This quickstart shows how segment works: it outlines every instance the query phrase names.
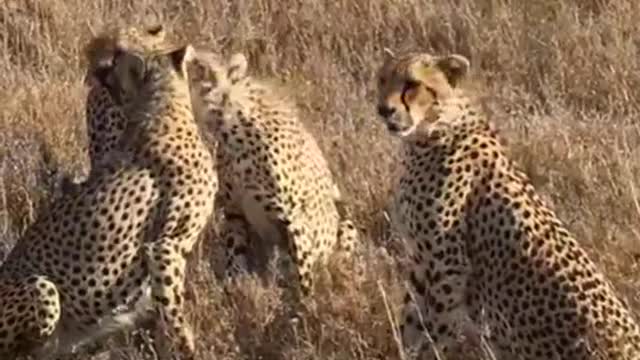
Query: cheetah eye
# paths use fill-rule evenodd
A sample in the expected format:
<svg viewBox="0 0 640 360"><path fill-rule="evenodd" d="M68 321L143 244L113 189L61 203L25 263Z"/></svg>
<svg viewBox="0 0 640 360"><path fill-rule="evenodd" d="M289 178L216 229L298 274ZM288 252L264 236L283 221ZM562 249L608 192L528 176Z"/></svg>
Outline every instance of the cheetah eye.
<svg viewBox="0 0 640 360"><path fill-rule="evenodd" d="M420 84L419 82L412 80L407 80L405 83L404 87L403 92L413 89L419 86Z"/></svg>
<svg viewBox="0 0 640 360"><path fill-rule="evenodd" d="M212 88L217 86L218 82L218 79L215 73L211 72L207 78L208 79L210 83Z"/></svg>
<svg viewBox="0 0 640 360"><path fill-rule="evenodd" d="M407 107L411 99L410 97L408 98L409 95L408 92L420 86L420 83L416 81L412 80L407 80L404 85L401 95L401 100Z"/></svg>
<svg viewBox="0 0 640 360"><path fill-rule="evenodd" d="M100 66L94 71L94 75L99 82L104 86L107 82L107 77L110 73L113 67L109 66Z"/></svg>
<svg viewBox="0 0 640 360"><path fill-rule="evenodd" d="M203 82L200 87L200 94L201 96L205 96L209 94L212 91L213 87L211 83L209 82Z"/></svg>
<svg viewBox="0 0 640 360"><path fill-rule="evenodd" d="M190 75L191 73L193 79L199 81L206 80L207 76L207 72L205 67L201 64L196 62L191 65L190 69Z"/></svg>
<svg viewBox="0 0 640 360"><path fill-rule="evenodd" d="M123 50L119 48L115 48L113 52L112 59L112 64L114 64L124 55L124 51Z"/></svg>
<svg viewBox="0 0 640 360"><path fill-rule="evenodd" d="M129 71L131 78L135 79L139 79L142 78L142 74L140 72L138 68L133 67L129 69Z"/></svg>

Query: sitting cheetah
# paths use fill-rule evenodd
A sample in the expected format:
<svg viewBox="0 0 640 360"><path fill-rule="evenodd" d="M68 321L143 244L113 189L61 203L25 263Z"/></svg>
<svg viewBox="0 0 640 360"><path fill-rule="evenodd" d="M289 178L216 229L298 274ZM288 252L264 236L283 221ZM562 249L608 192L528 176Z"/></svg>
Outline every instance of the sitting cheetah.
<svg viewBox="0 0 640 360"><path fill-rule="evenodd" d="M129 120L122 143L121 158L102 162L98 173L71 192L56 199L50 210L39 217L15 246L0 269L0 351L7 352L35 343L40 345L39 358L73 351L75 347L123 327L135 324L136 320L154 310L158 312L159 335L165 333L170 336L161 345L174 346L187 360L194 357L194 345L190 327L183 315L186 258L213 211L213 198L217 187L212 158L201 138L192 113L186 66L193 56L193 48L188 46L153 52L111 51L112 60L93 74L108 91ZM114 38L107 34L96 38L88 46L88 56L114 49Z"/></svg>
<svg viewBox="0 0 640 360"><path fill-rule="evenodd" d="M100 169L100 163L107 161L108 156L117 146L127 122L121 108L115 104L108 91L92 74L96 71L104 70L112 59L111 54L117 49L130 51L135 50L148 51L165 46L168 42L167 35L163 25L159 24L153 26L141 27L132 26L112 29L111 45L100 49L92 49L95 53L90 55L88 69L85 78L85 84L89 86L86 102L85 114L89 148L90 172L87 178L92 177L96 169ZM62 178L62 193L72 191L77 183L69 178Z"/></svg>
<svg viewBox="0 0 640 360"><path fill-rule="evenodd" d="M507 157L490 122L485 116L480 106L462 86L470 67L469 61L461 55L437 56L425 53L414 53L397 56L388 53L378 75L378 112L389 132L403 139L403 171L393 204L393 221L411 246L412 264L409 277L410 289L406 296L401 329L404 344L409 353L420 349L427 333L445 359L450 354L456 329L466 317L480 324L480 313L491 330L491 342L499 352L512 354L504 359L549 360L640 359L640 329L626 305L558 218L542 201L525 175ZM434 359L433 350L421 351L427 358Z"/></svg>
<svg viewBox="0 0 640 360"><path fill-rule="evenodd" d="M247 268L246 254L248 237L246 222L257 232L262 240L279 243L288 240L289 253L296 264L302 292L308 294L312 285L311 267L318 261L324 261L339 243L340 249L349 254L353 252L359 237L358 232L346 214L339 215L340 192L332 177L329 167L316 141L299 120L296 110L276 87L247 75L247 61L243 54L237 53L227 61L214 54L200 51L189 69L191 78L195 116L211 126L218 141L216 164L221 183L217 201L223 209L225 218L221 232L226 245L227 275L232 276Z"/></svg>
<svg viewBox="0 0 640 360"><path fill-rule="evenodd" d="M109 93L98 81L89 81L95 77L87 76L87 82L90 86L90 91L87 98L86 113L87 128L89 136L89 156L93 168L99 169L98 165L116 150L127 121L119 106L114 103ZM118 29L114 37L114 49L121 49L151 50L165 45L167 36L161 25L144 28L132 27L124 29ZM246 231L247 225L243 218L234 217L234 213L227 211L228 225L224 227L223 236L230 245L227 254L234 254L236 248L241 248L245 246L249 235ZM338 236L346 254L354 253L355 245L358 241L358 234L356 228L344 213L338 228ZM340 192L333 182L329 169L320 150L312 139L311 147L313 151L309 153L309 158L318 162L317 169L318 177L327 181L335 193L336 202L340 202ZM102 63L110 61L109 53L101 49L93 55L89 67L89 75L94 68L99 70ZM229 276L236 270L245 269L244 253L239 256L229 256ZM73 186L66 183L63 191L70 191ZM223 152L218 152L219 157L224 158Z"/></svg>

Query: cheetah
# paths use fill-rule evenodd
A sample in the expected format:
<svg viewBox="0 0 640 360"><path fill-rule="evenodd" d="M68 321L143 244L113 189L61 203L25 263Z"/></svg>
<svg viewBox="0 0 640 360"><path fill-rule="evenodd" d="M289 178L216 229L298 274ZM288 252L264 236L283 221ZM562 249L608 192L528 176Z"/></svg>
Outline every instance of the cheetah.
<svg viewBox="0 0 640 360"><path fill-rule="evenodd" d="M359 237L358 231L342 203L342 196L333 178L326 160L315 139L300 121L296 110L281 89L266 81L253 78L247 72L247 58L239 52L227 59L202 49L189 67L195 116L208 125L217 140L216 157L217 172L220 178L220 190L216 201L223 210L225 220L221 226L220 235L226 245L226 276L230 278L247 269L248 228L255 230L261 239L272 244L287 244L289 255L296 265L302 293L308 294L312 286L312 267L317 263L323 263L335 249L346 255L355 253Z"/></svg>
<svg viewBox="0 0 640 360"><path fill-rule="evenodd" d="M92 49L95 53L90 56L88 68L83 81L89 88L87 95L85 109L85 116L88 141L88 151L90 168L87 179L92 177L95 170L100 169L100 164L105 161L118 145L127 122L121 108L115 104L108 91L92 74L96 71L105 70L112 59L111 55L116 49L127 50L151 50L165 46L168 42L167 33L163 24L158 23L150 26L138 26L120 27L112 29L112 39L110 47L105 47L101 49ZM82 181L63 177L61 187L63 193L73 191L76 184Z"/></svg>
<svg viewBox="0 0 640 360"><path fill-rule="evenodd" d="M87 76L86 82L90 87L86 108L86 118L89 141L89 157L93 168L99 168L99 163L105 159L116 150L127 121L121 110L113 101L110 95L100 83L95 81L91 82L92 76ZM163 46L167 39L167 35L162 25L155 25L150 27L143 28L133 27L118 30L114 48L121 49L152 49ZM233 254L236 248L244 247L249 236L246 222L236 217L231 212L227 212L228 221L224 231L224 238L233 242L234 246L228 248L227 254ZM343 214L338 227L338 236L345 254L353 254L359 239L358 232L348 215L345 207L339 207ZM323 156L314 141L312 145L313 151L311 157L318 162L317 170L320 174L320 178L328 180L337 203L341 203L341 194L331 178L331 174ZM246 267L244 258L242 253L239 257L229 256L229 276ZM89 64L89 74L93 68L100 69L101 62L110 62L108 51L104 56L98 53L93 56L93 63ZM62 189L69 192L72 186L66 186ZM220 151L219 158L225 158ZM232 265L240 263L244 265Z"/></svg>
<svg viewBox="0 0 640 360"><path fill-rule="evenodd" d="M108 67L112 52L118 49L125 50L134 50L149 51L166 46L168 40L166 31L162 23L142 28L134 26L114 29L112 37L112 47L106 47L99 49L92 49L95 53L91 54L84 83L90 86L86 101L85 114L89 144L89 157L92 168L99 168L100 163L116 148L126 126L127 122L121 108L115 104L108 91L92 74L97 71L105 71Z"/></svg>
<svg viewBox="0 0 640 360"><path fill-rule="evenodd" d="M409 245L411 261L400 331L407 353L434 360L437 351L444 358L451 354L456 330L464 330L466 321L487 326L491 332L488 340L504 359L547 360L640 359L640 329L629 308L552 210L547 207L528 179L507 156L497 132L478 101L464 85L469 78L470 62L465 56L454 54L407 53L396 56L388 50L377 75L378 102L377 112L390 133L401 139L403 172L394 193L392 220Z"/></svg>
<svg viewBox="0 0 640 360"><path fill-rule="evenodd" d="M85 51L90 60L98 52L111 53L112 60L92 74L105 88L129 120L121 142L120 156L103 162L95 176L77 185L77 189L56 199L49 211L42 213L26 231L0 268L0 351L7 353L36 344L38 358L73 352L80 346L114 331L136 325L140 319L157 319L160 353L166 358L177 352L187 359L194 359L194 342L191 328L184 316L184 282L187 257L213 212L217 180L213 172L214 164L193 117L186 65L195 56L191 45L146 51L129 52L114 48L115 38L107 33L93 39Z"/></svg>

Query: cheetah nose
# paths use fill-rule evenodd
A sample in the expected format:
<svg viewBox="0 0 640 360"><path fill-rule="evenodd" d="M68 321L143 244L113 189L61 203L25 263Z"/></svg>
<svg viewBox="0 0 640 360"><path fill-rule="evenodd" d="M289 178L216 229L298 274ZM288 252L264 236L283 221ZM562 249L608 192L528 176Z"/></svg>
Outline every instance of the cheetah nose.
<svg viewBox="0 0 640 360"><path fill-rule="evenodd" d="M379 105L377 109L378 113L381 117L386 118L390 117L395 111L395 109L383 105Z"/></svg>

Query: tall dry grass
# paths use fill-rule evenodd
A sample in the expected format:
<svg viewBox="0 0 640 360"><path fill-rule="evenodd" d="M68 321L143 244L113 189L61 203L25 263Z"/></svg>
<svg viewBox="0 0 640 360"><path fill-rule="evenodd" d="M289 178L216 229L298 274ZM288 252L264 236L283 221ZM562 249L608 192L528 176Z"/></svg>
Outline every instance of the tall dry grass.
<svg viewBox="0 0 640 360"><path fill-rule="evenodd" d="M61 175L85 173L87 163L84 112L85 90L81 82L83 66L77 54L92 32L101 30L106 23L139 24L153 8L179 37L226 52L245 51L256 74L283 79L299 103L306 122L318 136L365 233L368 249L364 277L353 279L337 270L319 286L319 296L298 308L272 280L249 279L232 292L224 292L211 275L207 261L198 261L190 282L191 313L204 359L398 359L389 321L397 312L401 290L397 264L383 247L388 244L383 211L393 180L398 142L389 138L374 114L374 73L381 60L381 48L458 52L469 57L491 113L509 143L512 154L532 178L537 187L634 307L640 310L640 120L640 2L632 0L529 1L511 0L452 1L384 0L281 1L275 0L191 1L148 0L5 0L0 6L0 235L5 252L56 192ZM133 347L119 343L112 352L125 358L138 358ZM210 235L199 257L204 258L219 245ZM299 310L299 319L291 320L290 312Z"/></svg>

